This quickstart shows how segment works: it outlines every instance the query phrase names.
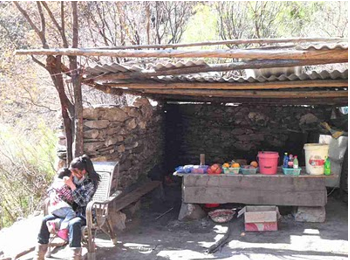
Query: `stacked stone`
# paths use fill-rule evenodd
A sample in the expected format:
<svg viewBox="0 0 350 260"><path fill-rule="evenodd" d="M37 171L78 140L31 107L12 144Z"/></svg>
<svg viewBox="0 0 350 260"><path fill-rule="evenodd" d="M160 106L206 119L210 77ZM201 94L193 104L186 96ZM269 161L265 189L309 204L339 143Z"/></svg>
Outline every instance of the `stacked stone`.
<svg viewBox="0 0 350 260"><path fill-rule="evenodd" d="M163 119L161 109L152 107L147 98L137 98L132 106L128 107L120 107L103 105L94 107L84 108L83 113L84 123L84 152L91 157L93 161L119 161L120 165L120 169L119 180L115 179L112 185L112 190L118 184L118 188L122 189L134 183L141 175L146 174L149 170L162 161L163 151Z"/></svg>
<svg viewBox="0 0 350 260"><path fill-rule="evenodd" d="M171 113L176 110L175 122L170 126L173 128L170 139L176 140L173 144L173 150L178 153L178 165L187 164L199 164L199 153L206 153L206 162L211 163L216 162L221 163L237 158L252 160L256 159L257 151L266 150L277 151L283 153L285 148L291 145L291 142L303 142L303 134L307 139L307 133L311 131L319 132L320 128L319 123L330 118L331 108L319 108L288 106L284 107L266 106L250 106L246 105L234 106L190 105L177 106L173 105L168 105L166 109ZM299 140L290 140L293 134L298 135ZM167 154L167 156L177 156L176 154L171 155Z"/></svg>

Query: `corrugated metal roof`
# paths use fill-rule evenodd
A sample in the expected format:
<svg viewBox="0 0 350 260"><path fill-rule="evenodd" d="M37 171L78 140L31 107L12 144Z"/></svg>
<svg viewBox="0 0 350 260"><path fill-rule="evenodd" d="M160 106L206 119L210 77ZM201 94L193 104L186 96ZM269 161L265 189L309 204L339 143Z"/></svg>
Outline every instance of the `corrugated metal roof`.
<svg viewBox="0 0 350 260"><path fill-rule="evenodd" d="M152 68L156 71L159 71L167 69L174 69L192 67L210 67L209 63L208 65L204 60L197 60L195 61L181 62L173 63L169 62L163 63L159 63L149 66Z"/></svg>
<svg viewBox="0 0 350 260"><path fill-rule="evenodd" d="M194 76L169 76L159 77L159 81L174 82L179 82L177 81L186 82L197 82L206 83L204 82L213 83L218 83L222 82L231 83L250 83L282 81L315 80L325 80L330 79L334 80L339 79L348 79L348 70L341 72L337 70L333 71L323 71L319 73L313 71L312 73L304 73L300 75L293 74L289 75L285 75L277 76L273 75L269 77L259 76L255 78L251 77L227 77L229 78L221 77Z"/></svg>
<svg viewBox="0 0 350 260"><path fill-rule="evenodd" d="M273 75L269 77L262 76L254 77L234 77L226 78L222 77L204 76L200 75L192 76L194 75L182 76L158 76L158 79L164 81L177 81L200 82L259 82L286 81L305 80L346 79L348 78L348 70L341 72L337 70L332 71L328 71L324 70L324 71L318 73L314 71L311 73L303 73L299 75L294 74L288 75L278 75L280 76ZM89 78L101 75L113 74L117 73L138 72L141 76L143 69L137 66L127 67L119 64L113 63L115 64L103 65L99 65L85 69L85 76ZM194 62L190 61L185 63L181 62L173 63L161 63L152 65L156 71L160 71L168 69L177 68L196 67L194 66L207 67L211 66L202 60L199 60Z"/></svg>
<svg viewBox="0 0 350 260"><path fill-rule="evenodd" d="M134 75L143 77L142 73L154 73L174 69L199 68L209 68L215 64L209 64L202 59L197 60L172 62L168 61L156 63L123 64L114 63L110 64L98 65L86 68L84 73L86 78L90 79L98 76L105 75L129 73L138 73ZM264 77L262 76L246 78L242 77L220 78L218 79L214 77L206 76L195 76L191 75L183 76L163 76L153 77L153 79L157 79L165 81L177 81L175 80L194 82L192 81L203 82L260 82L306 80L319 79L347 79L347 69L345 72L333 71L323 71L319 73L313 72L310 75L305 73L300 75L293 74L289 75L273 75L269 77ZM339 49L348 50L348 44L344 42L340 43L314 44L299 44L296 48L300 50L330 50ZM201 74L204 75L205 71Z"/></svg>
<svg viewBox="0 0 350 260"><path fill-rule="evenodd" d="M348 48L348 43L344 43L346 42L342 43L337 43L319 44L303 44L296 47L296 49L303 50L333 50L338 49L347 50Z"/></svg>
<svg viewBox="0 0 350 260"><path fill-rule="evenodd" d="M137 66L130 66L130 67L115 63L111 63L113 64L95 65L96 66L86 68L84 74L88 76L89 77L95 76L103 74L123 73L130 72L138 72L142 70L143 69Z"/></svg>

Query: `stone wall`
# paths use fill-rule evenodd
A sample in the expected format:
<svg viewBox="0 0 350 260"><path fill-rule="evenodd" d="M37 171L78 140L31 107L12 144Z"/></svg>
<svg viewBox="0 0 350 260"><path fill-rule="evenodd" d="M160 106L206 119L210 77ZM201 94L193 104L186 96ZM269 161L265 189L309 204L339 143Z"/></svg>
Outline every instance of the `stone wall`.
<svg viewBox="0 0 350 260"><path fill-rule="evenodd" d="M163 119L161 108L152 107L148 100L144 98L139 98L134 103L132 107L103 106L84 108L83 114L84 120L84 151L91 157L93 161L120 161L120 173L118 183L118 188L122 189L136 182L137 179L147 174L149 170L163 161L164 142Z"/></svg>
<svg viewBox="0 0 350 260"><path fill-rule="evenodd" d="M297 155L300 159L300 164L304 166L304 157L303 144L310 141L314 133L320 131L319 122L328 121L331 114L331 108L324 107L320 108L283 106L252 106L247 105L235 106L207 105L189 105L169 105L165 106L166 114L166 163L170 170L178 165L191 164L199 164L199 155L203 152L206 156L206 163L210 164L215 162L220 163L234 159L256 160L258 151L277 151L282 155L287 152Z"/></svg>

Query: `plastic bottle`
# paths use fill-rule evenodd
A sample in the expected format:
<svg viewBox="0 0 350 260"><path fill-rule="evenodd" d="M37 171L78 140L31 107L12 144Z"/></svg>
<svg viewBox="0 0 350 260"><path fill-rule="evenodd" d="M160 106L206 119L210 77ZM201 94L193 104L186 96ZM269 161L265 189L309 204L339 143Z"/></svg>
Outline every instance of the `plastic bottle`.
<svg viewBox="0 0 350 260"><path fill-rule="evenodd" d="M288 157L288 153L286 153L288 152L284 153L283 164L283 168L288 168L288 164L289 158Z"/></svg>
<svg viewBox="0 0 350 260"><path fill-rule="evenodd" d="M294 155L290 154L288 160L288 168L293 168L293 156Z"/></svg>
<svg viewBox="0 0 350 260"><path fill-rule="evenodd" d="M331 173L331 163L329 157L327 157L324 164L324 174L326 175L330 175Z"/></svg>
<svg viewBox="0 0 350 260"><path fill-rule="evenodd" d="M294 156L293 164L293 168L296 169L300 168L299 167L299 163L297 157L298 156Z"/></svg>

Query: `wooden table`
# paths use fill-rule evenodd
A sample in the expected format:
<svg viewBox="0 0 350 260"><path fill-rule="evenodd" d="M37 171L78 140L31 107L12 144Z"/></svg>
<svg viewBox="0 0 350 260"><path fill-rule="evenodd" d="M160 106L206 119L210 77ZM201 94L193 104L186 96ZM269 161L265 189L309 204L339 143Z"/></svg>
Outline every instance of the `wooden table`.
<svg viewBox="0 0 350 260"><path fill-rule="evenodd" d="M325 182L325 178L332 178L332 176L318 175L307 175L304 168L299 176L291 176L282 174L282 169L279 169L278 174L272 175L264 175L260 174L250 175L245 175L239 174L235 175L217 174L219 175L199 174L188 174L174 173L175 176L182 176L182 197L184 203L200 204L209 203L236 203L266 205L304 206L325 206L327 202L327 192Z"/></svg>

